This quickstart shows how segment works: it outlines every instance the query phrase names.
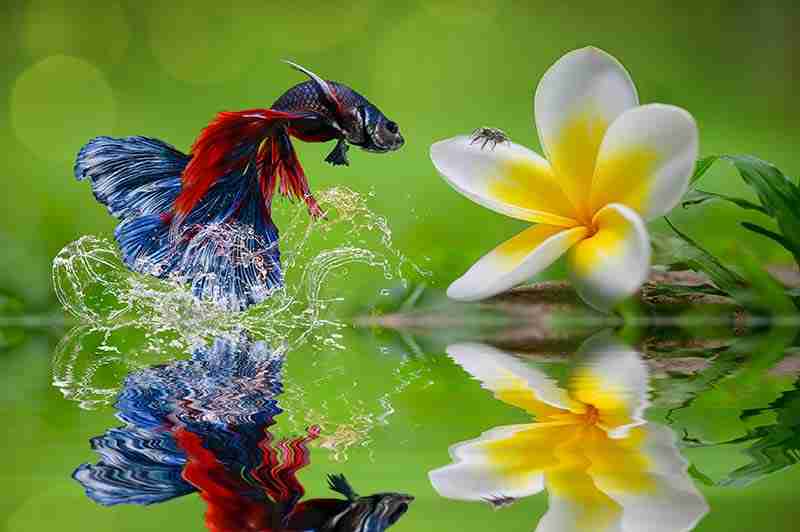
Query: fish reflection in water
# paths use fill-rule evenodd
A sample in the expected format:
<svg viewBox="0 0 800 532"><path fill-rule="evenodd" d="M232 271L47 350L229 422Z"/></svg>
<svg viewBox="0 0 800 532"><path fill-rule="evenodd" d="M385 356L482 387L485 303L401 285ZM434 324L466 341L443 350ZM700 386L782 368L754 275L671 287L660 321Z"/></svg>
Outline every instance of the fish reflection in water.
<svg viewBox="0 0 800 532"><path fill-rule="evenodd" d="M91 440L92 447L101 459L95 464L82 464L72 476L83 485L89 497L102 505L159 503L197 491L206 503L206 526L213 531L338 531L380 532L391 526L406 512L413 497L399 493L381 493L360 498L342 475L329 475L329 487L343 497L302 500L304 489L295 475L310 462L309 442L317 437L320 429L311 426L305 435L276 441L269 429L276 423L274 417L282 412L276 399L282 391L282 355L271 352L263 342L253 342L243 334L238 341L217 339L210 348L195 351L190 359L152 367L129 375L116 402L117 417L125 424Z"/></svg>
<svg viewBox="0 0 800 532"><path fill-rule="evenodd" d="M546 489L549 499L548 510L538 523L537 531L644 531L673 532L691 530L708 511L707 503L687 475L687 464L678 451L673 433L666 427L644 420L643 413L647 406L648 372L640 354L617 340L609 333L602 332L586 341L581 347L565 388L560 387L548 376L511 355L486 345L473 343L450 345L447 351L451 358L477 379L501 401L522 409L535 417L535 422L495 428L473 440L456 444L449 450L454 463L429 472L430 479L435 489L444 497L466 500L487 501L497 508Z"/></svg>

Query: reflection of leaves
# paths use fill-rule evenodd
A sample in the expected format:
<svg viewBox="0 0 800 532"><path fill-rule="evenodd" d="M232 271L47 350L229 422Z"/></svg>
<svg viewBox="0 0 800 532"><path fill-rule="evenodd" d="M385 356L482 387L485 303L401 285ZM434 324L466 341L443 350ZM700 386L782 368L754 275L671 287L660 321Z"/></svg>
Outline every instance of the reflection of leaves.
<svg viewBox="0 0 800 532"><path fill-rule="evenodd" d="M776 424L757 427L742 438L731 442L754 441L745 452L752 458L752 462L735 470L719 483L723 485L746 485L766 476L786 468L800 461L800 389L796 388L785 393L765 409L757 409L744 412L743 418L760 414L766 411L774 411L776 415Z"/></svg>
<svg viewBox="0 0 800 532"><path fill-rule="evenodd" d="M745 484L793 464L800 456L800 392L796 383L771 374L766 371L785 355L787 346L794 340L794 329L774 329L762 335L743 338L728 348L717 353L713 365L701 373L685 379L697 386L695 394L679 407L672 409L666 417L672 429L684 434L684 442L690 446L713 449L714 460L705 464L696 462L690 472L695 479L706 484L721 485L738 485ZM749 448L744 451L751 459L751 463L741 467L741 447L748 444ZM722 471L713 472L726 461L730 464Z"/></svg>

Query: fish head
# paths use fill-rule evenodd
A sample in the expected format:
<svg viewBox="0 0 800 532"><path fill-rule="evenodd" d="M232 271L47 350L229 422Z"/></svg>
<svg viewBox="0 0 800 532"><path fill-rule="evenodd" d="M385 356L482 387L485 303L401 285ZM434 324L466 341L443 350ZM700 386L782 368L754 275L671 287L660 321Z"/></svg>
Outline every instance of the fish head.
<svg viewBox="0 0 800 532"><path fill-rule="evenodd" d="M415 499L411 495L399 493L380 493L364 497L360 497L352 502L344 511L331 518L323 529L332 532L382 532L397 522L408 510L410 503Z"/></svg>
<svg viewBox="0 0 800 532"><path fill-rule="evenodd" d="M351 144L370 152L381 153L397 150L404 145L404 140L397 123L389 119L371 103L357 107L357 119L352 127L346 131L346 140Z"/></svg>

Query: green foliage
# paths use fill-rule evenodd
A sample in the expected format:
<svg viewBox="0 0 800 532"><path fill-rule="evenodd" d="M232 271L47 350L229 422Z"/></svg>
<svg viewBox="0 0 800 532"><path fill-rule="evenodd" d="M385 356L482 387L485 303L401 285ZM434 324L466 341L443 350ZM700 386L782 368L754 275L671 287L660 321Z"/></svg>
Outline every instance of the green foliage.
<svg viewBox="0 0 800 532"><path fill-rule="evenodd" d="M694 172L690 179L690 184L693 185L705 174L719 157L719 156L714 155L699 159L696 163Z"/></svg>
<svg viewBox="0 0 800 532"><path fill-rule="evenodd" d="M682 203L685 208L702 204L714 200L726 201L748 211L755 211L772 220L779 232L749 221L739 222L743 228L769 239L786 249L800 266L800 188L772 164L748 155L707 156L697 162L694 174L691 178L692 188L686 195ZM759 314L775 314L795 311L788 302L798 296L791 290L787 290L766 273L751 257L741 254L737 258L739 271L734 271L668 221L670 226L685 245L686 249L676 254L677 260L692 269L706 274L718 288L750 310ZM758 203L743 198L697 189L696 184L718 160L727 161L735 167L743 180L756 194Z"/></svg>
<svg viewBox="0 0 800 532"><path fill-rule="evenodd" d="M683 197L682 205L684 208L717 199L727 201L745 209L757 211L767 215L767 211L762 206L747 200L723 194L704 191L697 189L692 189Z"/></svg>
<svg viewBox="0 0 800 532"><path fill-rule="evenodd" d="M667 219L666 221L679 238L683 245L673 246L672 251L678 264L699 272L705 273L718 288L728 295L734 294L746 286L746 281L737 273L726 266L698 243L679 230Z"/></svg>
<svg viewBox="0 0 800 532"><path fill-rule="evenodd" d="M743 221L741 225L748 230L771 239L779 244L792 254L796 262L800 265L800 187L772 164L748 155L725 155L709 157L699 160L691 180L693 188L684 199L683 206L687 207L704 203L710 200L718 199L729 202L742 208L759 212L772 219L779 229L779 234L760 225ZM730 163L736 168L744 182L752 188L758 198L758 204L748 200L727 195L699 190L694 186L717 160L723 160Z"/></svg>
<svg viewBox="0 0 800 532"><path fill-rule="evenodd" d="M706 274L718 290L707 286L680 287L684 290L688 290L695 294L728 295L754 315L765 316L794 314L796 310L791 298L791 294L760 266L752 256L742 253L737 258L737 271L727 266L698 243L667 220L668 224L679 238L679 244L673 245L671 249L675 262L670 266L681 269L687 268Z"/></svg>

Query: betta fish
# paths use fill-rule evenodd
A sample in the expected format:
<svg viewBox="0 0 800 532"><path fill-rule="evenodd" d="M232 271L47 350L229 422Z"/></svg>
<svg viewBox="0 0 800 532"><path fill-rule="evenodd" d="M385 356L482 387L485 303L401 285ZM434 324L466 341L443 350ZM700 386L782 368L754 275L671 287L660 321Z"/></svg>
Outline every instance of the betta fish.
<svg viewBox="0 0 800 532"><path fill-rule="evenodd" d="M358 92L343 84L323 79L297 64L286 62L309 77L280 96L271 107L219 113L194 142L188 155L157 139L139 136L121 138L97 137L81 148L74 167L77 180L89 179L96 199L121 221L114 232L125 264L134 271L187 282L196 296L210 299L233 311L262 301L283 284L277 228L272 218L272 203L275 193L304 201L312 218L324 215L313 195L290 138L311 142L337 141L326 161L334 165L349 165L347 154L349 144L377 154L397 150L405 143L398 126Z"/></svg>
<svg viewBox="0 0 800 532"><path fill-rule="evenodd" d="M414 497L390 492L359 497L343 476L329 476L329 487L345 498L315 498L303 500L305 491L296 474L310 463L309 442L320 436L318 427L310 427L305 435L277 440L270 431L282 409L277 400L283 389L282 378L283 356L270 351L264 342L255 342L244 332L238 340L218 339L210 346L194 350L190 359L146 368L128 375L115 404L118 419L124 423L91 440L91 447L101 457L97 463L78 466L73 475L91 499L103 505L133 504L150 505L198 492L206 504L205 525L212 532L383 532L403 516Z"/></svg>

